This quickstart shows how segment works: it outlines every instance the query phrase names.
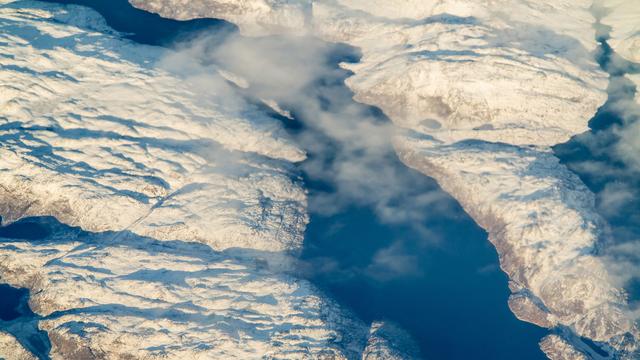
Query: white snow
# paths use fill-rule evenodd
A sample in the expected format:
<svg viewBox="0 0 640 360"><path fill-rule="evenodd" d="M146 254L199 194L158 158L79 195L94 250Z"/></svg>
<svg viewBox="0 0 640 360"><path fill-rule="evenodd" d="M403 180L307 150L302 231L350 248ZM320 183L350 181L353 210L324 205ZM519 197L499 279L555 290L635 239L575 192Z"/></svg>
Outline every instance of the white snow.
<svg viewBox="0 0 640 360"><path fill-rule="evenodd" d="M561 337L557 335L553 334L547 336L542 340L540 344L543 351L547 357L551 360L588 360L587 356L583 353L578 351L574 347Z"/></svg>
<svg viewBox="0 0 640 360"><path fill-rule="evenodd" d="M330 3L318 2L314 4L314 23L317 33L326 39L346 42L362 49L364 57L360 63L347 66L356 73L346 82L356 93L356 100L381 107L396 125L427 133L446 142L453 142L471 138L489 141L522 144L550 145L566 140L573 134L587 130L586 119L605 98L606 78L588 53L596 47L576 26L589 27L591 19L583 6L562 4L552 7L527 3L516 6L509 2L490 5L474 3L473 8L462 12L459 1L448 11L441 3L436 10L420 20L402 20L383 18ZM575 21L561 29L551 29L543 25L547 16L556 17L568 16ZM522 14L526 11L526 16L507 17L507 14Z"/></svg>
<svg viewBox="0 0 640 360"><path fill-rule="evenodd" d="M182 1L132 0L131 2L134 6L141 7L149 11L159 13L166 17L175 19L186 20L202 17L203 8L207 13L207 17L224 19L239 25L246 34L258 35L266 32L271 33L279 33L305 30L306 14L311 3L309 0L204 0Z"/></svg>
<svg viewBox="0 0 640 360"><path fill-rule="evenodd" d="M632 62L640 63L640 6L636 0L599 0L597 3L605 8L605 13L600 23L611 27L610 38L608 41L609 45L614 49L616 53L625 59Z"/></svg>
<svg viewBox="0 0 640 360"><path fill-rule="evenodd" d="M300 249L306 221L306 196L291 165L306 155L288 139L281 126L242 101L229 101L233 92L224 78L246 88L243 77L217 69L222 76L211 76L216 91L203 94L199 78L174 73L175 54L121 40L94 12L81 8L2 0L0 8L0 212L5 223L29 216L52 215L61 221L95 233L82 235L65 228L41 242L3 242L0 252L2 280L38 291L31 304L40 315L50 315L42 324L54 341L54 358L86 357L83 349L101 350L108 356L228 357L251 358L259 354L295 358L304 354L354 357L363 354L368 335L364 326L304 282L278 273L288 266L287 255ZM549 147L588 129L588 121L606 98L607 76L592 59L596 50L591 1L351 0L201 0L188 3L170 0L131 1L133 5L174 18L217 17L236 23L245 34L307 33L359 47L364 55L360 63L343 65L355 73L347 82L357 100L381 108L401 131L394 142L404 162L439 181L489 233L500 254L501 266L511 278L511 307L519 318L549 327L562 326L576 334L606 344L622 358L634 358L638 330L626 315L625 297L613 284L595 250L606 226L594 210L592 193L549 152ZM638 62L638 27L635 0L604 0L611 11L601 22L613 27L611 45L625 59ZM543 342L546 353L573 355L571 335ZM372 337L367 348L386 342Z"/></svg>
<svg viewBox="0 0 640 360"><path fill-rule="evenodd" d="M356 357L362 351L367 329L320 294L307 282L272 272L262 260L260 252L213 252L208 247L183 241L164 242L131 234L112 233L86 233L45 218L39 222L51 229L51 234L40 241L30 242L6 239L0 245L0 270L4 282L31 289L30 308L43 317L39 326L49 333L53 347L50 355L54 359L122 358L151 359L253 359L270 358L297 359L307 356L332 355L339 359Z"/></svg>
<svg viewBox="0 0 640 360"><path fill-rule="evenodd" d="M209 244L217 250L238 247L275 251L300 249L306 219L306 194L294 177L290 163L304 159L304 152L291 143L279 123L246 104L229 102L231 89L213 75L205 81L219 81L219 94L201 94L195 79L176 77L156 66L171 55L158 48L138 45L109 36L52 21L83 17L78 13L96 14L80 8L72 8L68 11L39 9L36 16L19 11L29 3L19 3L2 8L0 53L4 54L0 76L0 125L2 129L0 187L2 215L6 223L25 216L52 215L70 225L78 225L89 231L127 230L161 239L191 239ZM57 9L51 6L37 5L42 8Z"/></svg>

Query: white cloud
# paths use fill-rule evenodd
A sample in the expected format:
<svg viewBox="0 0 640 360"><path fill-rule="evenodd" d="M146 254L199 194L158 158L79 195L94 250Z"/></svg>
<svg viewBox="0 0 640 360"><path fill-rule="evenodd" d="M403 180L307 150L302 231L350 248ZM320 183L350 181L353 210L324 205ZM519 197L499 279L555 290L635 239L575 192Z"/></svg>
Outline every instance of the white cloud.
<svg viewBox="0 0 640 360"><path fill-rule="evenodd" d="M287 111L304 124L303 128L294 135L299 145L311 155L300 165L309 178L329 185L328 192L315 191L309 196L310 211L327 215L334 214L351 205L372 207L381 220L388 223L416 224L418 229L430 211L447 212L450 204L447 197L422 175L414 174L398 161L391 144L394 129L390 122L380 118L373 109L352 101L352 94L344 85L343 79L349 74L337 66L336 61L353 50L306 37L290 36L247 38L231 35L221 45L217 39L205 36L179 45L177 53L164 61L166 66L197 80L203 87L197 91L214 91L233 98L226 85L211 81L205 74L220 70L236 83L249 84L247 88L238 90L255 99L266 99L272 109L275 103L283 111ZM240 101L237 95L231 101Z"/></svg>
<svg viewBox="0 0 640 360"><path fill-rule="evenodd" d="M386 281L401 277L410 276L418 276L422 274L419 265L418 257L407 249L401 241L396 241L391 245L378 251L374 256L371 264L367 267L366 271L367 275L377 280Z"/></svg>

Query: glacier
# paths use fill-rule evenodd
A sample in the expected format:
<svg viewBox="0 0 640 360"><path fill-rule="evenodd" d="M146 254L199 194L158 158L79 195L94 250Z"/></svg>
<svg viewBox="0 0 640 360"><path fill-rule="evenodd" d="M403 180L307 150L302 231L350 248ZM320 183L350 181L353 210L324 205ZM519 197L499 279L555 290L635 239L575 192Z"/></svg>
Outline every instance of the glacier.
<svg viewBox="0 0 640 360"><path fill-rule="evenodd" d="M629 313L624 291L617 288L603 260L597 255L606 242L607 225L596 211L593 193L552 154L551 147L588 130L588 121L607 98L608 76L593 59L598 50L592 1L477 1L461 0L419 1L311 0L291 1L257 0L242 2L243 12L233 0L203 0L186 4L169 0L129 0L133 5L171 18L184 19L208 17L225 19L238 25L245 34L254 36L284 33L310 33L328 41L343 42L361 49L363 57L359 63L342 65L354 74L345 82L355 92L355 100L381 108L399 129L394 141L399 157L408 165L436 179L489 234L500 255L501 266L511 279L510 307L519 318L557 331L542 341L541 347L550 359L609 358L635 359L638 355L638 327ZM637 61L637 16L634 1L610 0L610 12L601 22L613 25L611 46L629 61ZM607 352L595 352L581 338L593 340Z"/></svg>
<svg viewBox="0 0 640 360"><path fill-rule="evenodd" d="M270 117L236 93L224 70L213 69L207 78L174 72L168 61L178 54L166 49L133 43L108 27L103 17L86 7L38 2L2 0L0 6L0 214L4 231L0 243L0 282L30 290L29 306L36 315L37 326L48 334L52 346L48 354L38 353L21 323L0 325L0 356L9 359L124 359L299 358L374 359L380 354L406 354L405 341L396 341L394 325L376 322L369 327L308 282L291 274L307 222L307 195L295 165L307 155L289 137L278 121ZM34 233L19 234L26 227Z"/></svg>

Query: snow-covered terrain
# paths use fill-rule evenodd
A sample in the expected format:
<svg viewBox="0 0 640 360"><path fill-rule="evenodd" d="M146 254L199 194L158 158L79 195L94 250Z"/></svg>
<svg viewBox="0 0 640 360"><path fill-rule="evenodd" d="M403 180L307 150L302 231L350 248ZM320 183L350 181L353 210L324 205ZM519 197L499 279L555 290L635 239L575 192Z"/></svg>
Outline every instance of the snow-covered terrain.
<svg viewBox="0 0 640 360"><path fill-rule="evenodd" d="M219 94L201 95L197 81L175 77L155 66L169 56L157 48L141 46L99 33L55 23L59 19L40 10L41 17L30 21L18 8L29 3L17 2L3 7L2 37L3 70L0 74L2 121L0 192L2 215L6 223L25 216L51 215L68 224L92 231L127 229L138 234L165 239L192 239L207 243L217 250L235 247L244 247L272 251L298 249L306 221L304 190L292 178L290 162L302 160L305 154L288 140L278 123L248 106L226 100L229 88L219 79ZM82 18L80 11L97 18L95 13L73 8L73 16Z"/></svg>
<svg viewBox="0 0 640 360"><path fill-rule="evenodd" d="M632 62L640 63L640 7L636 1L630 0L601 0L597 2L603 9L603 14L601 23L611 28L609 44L615 51L619 55L625 59Z"/></svg>
<svg viewBox="0 0 640 360"><path fill-rule="evenodd" d="M295 18L304 12L313 33L325 39L355 45L364 52L360 63L344 66L356 73L347 82L354 91L357 100L381 107L397 125L429 134L447 142L471 139L527 145L552 145L569 139L572 135L587 130L588 119L604 101L607 76L591 57L597 46L592 27L594 19L589 10L592 1L472 1L374 1L345 0L341 1L289 1ZM224 10L231 1L213 0L194 2L188 6L171 0L131 1L132 4L165 16L183 19L198 17L215 17L237 22L241 29L251 34L254 25L263 23L248 10L242 21L235 19L235 11L229 13ZM273 12L288 6L282 0L273 4L260 0L246 1L246 8L271 6ZM290 31L299 32L298 27L291 27ZM263 29L263 33L272 33L271 29Z"/></svg>
<svg viewBox="0 0 640 360"><path fill-rule="evenodd" d="M570 344L564 339L557 335L553 334L548 336L543 339L540 344L541 348L548 358L552 360L588 360L587 355L577 350Z"/></svg>
<svg viewBox="0 0 640 360"><path fill-rule="evenodd" d="M186 20L203 17L220 18L239 25L245 34L257 35L268 33L304 32L306 25L306 18L311 6L311 0L193 0L187 1L143 0L130 0L132 5L160 14L165 17L182 20Z"/></svg>
<svg viewBox="0 0 640 360"><path fill-rule="evenodd" d="M604 264L597 254L599 244L606 232L606 225L596 212L591 192L551 154L550 147L588 129L588 122L606 99L607 76L593 59L597 49L591 0L560 0L534 1L410 0L378 1L366 0L248 1L241 3L248 8L272 9L237 17L238 9L226 12L229 0L208 0L186 4L172 0L130 1L134 5L166 16L179 18L214 17L235 22L246 34L265 34L284 31L305 32L294 19L305 18L307 30L326 40L344 42L361 49L363 56L358 64L343 65L355 73L346 83L354 91L356 100L380 107L401 130L394 143L403 162L438 180L488 232L499 253L502 267L511 279L512 296L509 305L519 318L558 330L558 334L545 339L540 346L552 359L609 357L586 349L579 336L598 342L613 357L636 359L638 329L626 312L627 305L623 292L615 288ZM626 26L614 31L614 48L630 59L638 41L628 38L638 33L633 17L636 0L616 1L631 11L620 10ZM265 22L262 14L279 11L286 7L292 21L277 17Z"/></svg>
<svg viewBox="0 0 640 360"><path fill-rule="evenodd" d="M5 239L0 242L0 280L32 291L30 304L51 338L53 359L145 357L154 358L297 358L306 357L367 358L409 357L393 326L374 323L370 329L305 282L282 273L300 249L307 220L305 191L292 164L306 156L287 136L278 123L238 98L224 80L236 76L225 72L205 78L173 73L174 53L121 40L96 13L85 8L24 1L0 0L0 214L4 224L20 221L37 222L44 233L34 240ZM551 154L550 147L588 129L588 121L606 98L607 77L592 58L597 49L589 0L505 1L425 0L204 0L185 2L169 0L130 0L136 6L174 18L216 17L236 23L247 34L312 33L328 41L344 42L362 49L361 62L344 66L355 74L346 81L358 101L380 107L398 128L395 146L403 162L436 179L489 234L500 255L501 266L511 279L510 307L520 319L558 330L540 344L550 359L636 358L638 330L626 312L625 295L615 287L602 261L596 255L607 226L597 214L591 192ZM625 59L638 62L638 19L634 0L607 0L603 4L611 10L601 21L612 28L611 46ZM1 332L0 343L11 351L9 358L30 358L13 336ZM592 351L578 337L595 340L610 356Z"/></svg>
<svg viewBox="0 0 640 360"><path fill-rule="evenodd" d="M244 359L268 357L297 359L306 356L317 357L322 354L353 358L362 350L365 327L322 297L306 282L273 273L256 253L213 252L206 246L180 241L164 242L127 233L86 233L77 228L70 228L50 218L39 218L37 222L51 233L37 241L4 240L0 247L0 268L3 282L31 289L30 307L42 317L39 326L48 333L52 343L51 358L56 359L79 359L156 358L185 359L239 358Z"/></svg>
<svg viewBox="0 0 640 360"><path fill-rule="evenodd" d="M205 78L172 72L175 54L163 49L140 45L121 39L98 14L84 7L54 5L31 1L0 0L0 215L9 235L0 240L0 282L31 290L30 306L38 317L39 325L51 337L51 359L146 359L361 358L368 343L376 342L387 353L401 351L388 348L394 341L378 341L380 323L372 330L324 296L308 282L284 274L301 245L307 220L306 196L293 164L306 156L286 135L280 124L243 101L223 79L213 74ZM30 335L13 326L0 333L0 356L9 359L33 358L18 341Z"/></svg>

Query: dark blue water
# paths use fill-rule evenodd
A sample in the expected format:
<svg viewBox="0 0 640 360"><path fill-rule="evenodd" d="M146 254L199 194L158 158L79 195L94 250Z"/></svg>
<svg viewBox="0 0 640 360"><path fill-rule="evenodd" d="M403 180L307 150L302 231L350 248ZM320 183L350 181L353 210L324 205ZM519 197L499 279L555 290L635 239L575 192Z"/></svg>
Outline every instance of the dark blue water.
<svg viewBox="0 0 640 360"><path fill-rule="evenodd" d="M429 229L430 234L419 231L411 224L387 224L380 221L372 208L355 204L331 216L312 211L306 237L301 272L343 305L351 309L365 321L390 320L399 324L415 338L424 357L435 359L517 359L530 360L544 358L537 344L546 331L516 319L507 307L508 291L506 276L499 270L497 254L484 233L451 198L441 194L448 206L446 211L436 208L424 217L423 227ZM203 31L220 33L221 38L233 31L233 27L224 22L215 20L179 21L168 20L132 8L126 0L73 0L52 2L88 5L102 14L113 29L128 33L129 38L140 43L165 46ZM398 176L411 178L415 193L440 191L434 181L405 167L391 154ZM312 195L328 190L326 185L306 177ZM351 103L351 93L344 100ZM300 129L290 128L293 133Z"/></svg>
<svg viewBox="0 0 640 360"><path fill-rule="evenodd" d="M14 320L18 318L22 315L20 311L20 307L23 302L23 299L28 295L28 291L25 289L17 289L5 284L0 284L0 320L5 321L10 321Z"/></svg>
<svg viewBox="0 0 640 360"><path fill-rule="evenodd" d="M487 240L486 234L461 212L460 218L430 216L426 226L445 240L435 244L427 242L409 227L383 225L368 208L352 208L345 212L331 217L313 216L307 232L307 245L303 256L316 271L309 276L342 303L349 305L364 321L392 320L410 332L418 343L424 357L436 359L513 359L516 353L519 359L545 359L536 343L545 334L544 330L517 320L507 307L508 292L506 276L500 271L496 252ZM374 267L376 254L389 248L396 239L403 239L403 253L398 260L410 266L404 275L387 278L385 273L377 274Z"/></svg>
<svg viewBox="0 0 640 360"><path fill-rule="evenodd" d="M31 240L39 240L44 238L51 232L46 226L36 222L26 221L19 221L6 226L0 227L0 238L16 239ZM0 224L2 219L0 216Z"/></svg>

